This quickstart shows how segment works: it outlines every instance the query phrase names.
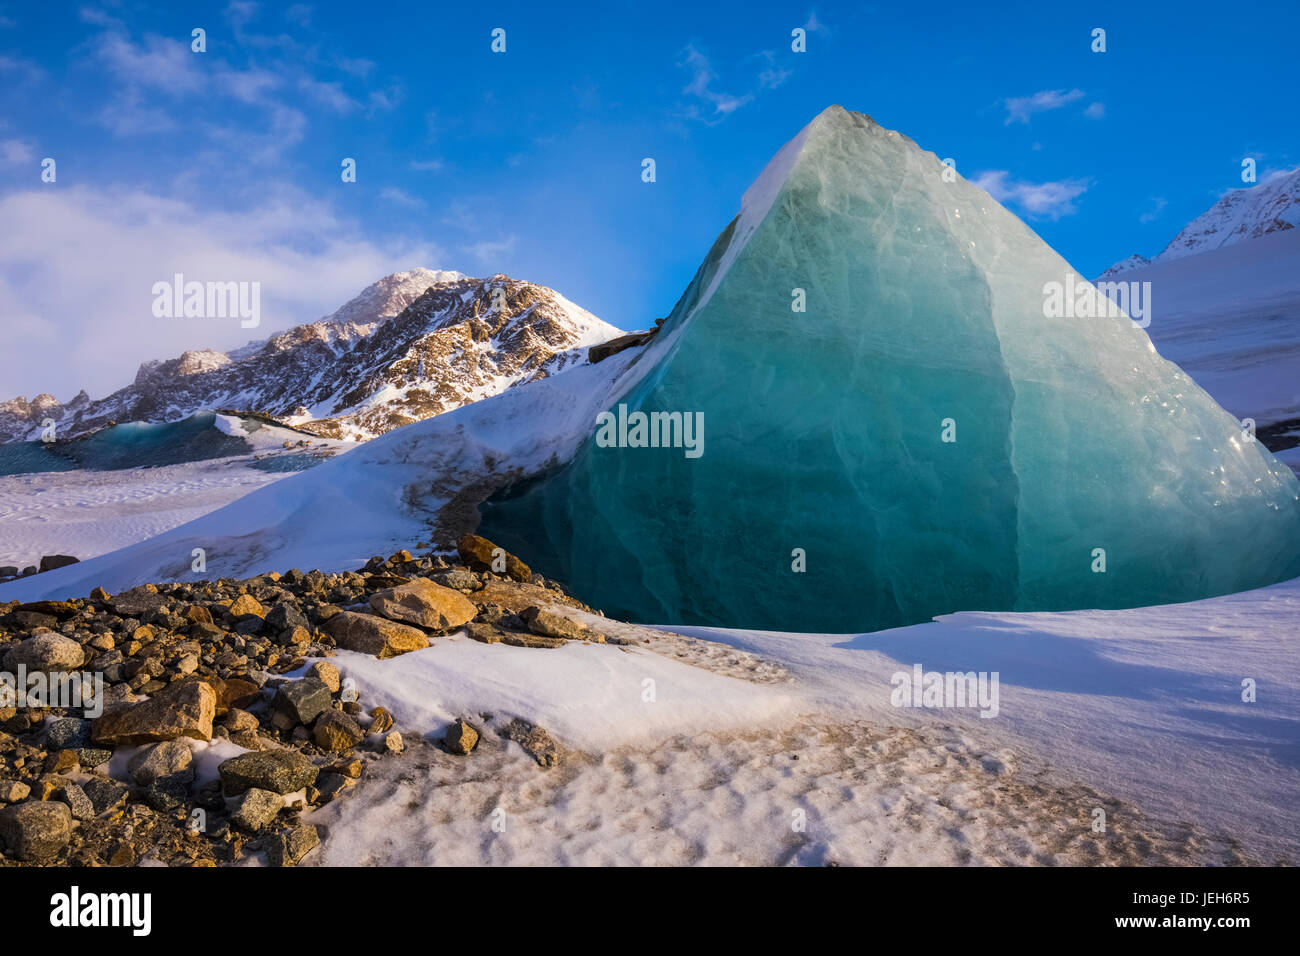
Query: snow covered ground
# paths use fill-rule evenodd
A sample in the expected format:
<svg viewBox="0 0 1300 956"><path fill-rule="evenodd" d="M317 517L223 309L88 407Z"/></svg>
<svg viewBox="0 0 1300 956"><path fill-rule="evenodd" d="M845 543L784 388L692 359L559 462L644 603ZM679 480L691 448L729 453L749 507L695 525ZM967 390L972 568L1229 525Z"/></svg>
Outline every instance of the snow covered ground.
<svg viewBox="0 0 1300 956"><path fill-rule="evenodd" d="M220 433L245 439L250 451L245 455L150 467L34 473L0 476L0 565L29 566L45 554L69 554L83 560L108 553L158 535L222 507L293 473L253 467L253 460L306 454L305 449L283 449L286 442L293 445L310 437L312 454L340 453L353 447L351 443L320 439L273 426L262 426L248 434L238 418L217 414L213 424Z"/></svg>
<svg viewBox="0 0 1300 956"><path fill-rule="evenodd" d="M126 545L152 537L237 500L249 492L286 477L249 467L245 459L232 458L157 467L104 471L51 472L0 477L0 565L28 566L44 554L69 554L83 559L111 552Z"/></svg>
<svg viewBox="0 0 1300 956"><path fill-rule="evenodd" d="M1296 861L1300 845L1300 656L1294 624L1300 617L1300 580L1258 591L1173 607L1046 614L963 613L922 625L863 635L791 634L676 628L703 641L595 619L608 633L639 638L637 647L575 644L550 652L476 643L458 635L389 662L344 652L334 660L357 684L366 707L381 704L393 711L405 733L437 740L458 715L478 724L485 737L471 758L455 757L431 745L364 782L352 795L309 816L329 831L318 864L825 864L1208 863ZM937 671L997 671L1001 679L998 717L982 719L973 708L901 709L890 705L891 676L918 663ZM517 715L547 728L570 750L558 766L544 769L495 731ZM1257 702L1243 703L1241 681L1256 681ZM1098 808L1106 814L1106 833L1093 832Z"/></svg>

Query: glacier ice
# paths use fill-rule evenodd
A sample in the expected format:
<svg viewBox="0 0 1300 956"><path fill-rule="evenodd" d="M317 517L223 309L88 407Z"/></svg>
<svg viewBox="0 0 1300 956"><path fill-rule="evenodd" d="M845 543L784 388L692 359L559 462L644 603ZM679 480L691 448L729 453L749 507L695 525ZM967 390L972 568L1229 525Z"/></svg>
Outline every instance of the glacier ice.
<svg viewBox="0 0 1300 956"><path fill-rule="evenodd" d="M636 447L588 438L573 458L483 504L481 531L590 603L630 620L785 630L855 632L911 623L956 610L1047 610L1122 607L1192 600L1272 583L1300 574L1300 482L1185 374L1157 354L1144 330L1125 317L1045 317L1045 283L1085 280L1018 219L907 139L864 116L832 106L782 149L743 198L741 214L722 233L661 330L616 386L616 404L644 412L702 414L704 454L692 459L676 448Z"/></svg>

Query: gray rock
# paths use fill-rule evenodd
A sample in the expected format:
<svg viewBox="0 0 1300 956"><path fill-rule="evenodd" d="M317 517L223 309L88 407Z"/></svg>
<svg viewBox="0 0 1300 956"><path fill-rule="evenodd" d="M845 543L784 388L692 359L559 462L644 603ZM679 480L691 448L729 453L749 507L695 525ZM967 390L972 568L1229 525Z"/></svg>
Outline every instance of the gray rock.
<svg viewBox="0 0 1300 956"><path fill-rule="evenodd" d="M287 603L281 603L276 605L266 614L265 621L274 631L285 631L296 627L309 628L309 623L306 617L294 605Z"/></svg>
<svg viewBox="0 0 1300 956"><path fill-rule="evenodd" d="M320 715L331 707L332 696L327 685L317 677L306 677L284 684L277 691L273 704L273 721L279 728L287 730L298 725L309 725Z"/></svg>
<svg viewBox="0 0 1300 956"><path fill-rule="evenodd" d="M242 754L222 762L218 769L225 793L230 796L236 796L251 788L267 790L280 794L292 793L314 783L319 771L310 759L293 750L269 750Z"/></svg>
<svg viewBox="0 0 1300 956"><path fill-rule="evenodd" d="M91 769L99 766L110 760L112 756L112 750L92 747L73 748L79 764L84 769Z"/></svg>
<svg viewBox="0 0 1300 956"><path fill-rule="evenodd" d="M85 657L82 646L75 640L54 632L43 632L35 635L12 646L5 658L7 668L13 672L21 663L29 672L74 671L83 664Z"/></svg>
<svg viewBox="0 0 1300 956"><path fill-rule="evenodd" d="M126 798L129 792L129 788L113 780L96 777L84 782L81 786L83 791L90 801L96 815L103 813L121 804Z"/></svg>
<svg viewBox="0 0 1300 956"><path fill-rule="evenodd" d="M9 854L24 862L50 862L68 845L72 832L72 813L66 803L32 800L0 810L0 838Z"/></svg>
<svg viewBox="0 0 1300 956"><path fill-rule="evenodd" d="M270 838L267 844L268 859L271 865L278 867L295 866L310 852L319 845L319 834L316 827L311 825L300 825L275 834Z"/></svg>
<svg viewBox="0 0 1300 956"><path fill-rule="evenodd" d="M39 572L43 572L77 563L79 563L79 559L72 555L47 555L41 557L39 565Z"/></svg>
<svg viewBox="0 0 1300 956"><path fill-rule="evenodd" d="M145 791L145 800L150 807L161 812L169 812L182 806L188 802L190 795L190 785L194 776L194 770L188 770L184 772L156 779Z"/></svg>
<svg viewBox="0 0 1300 956"><path fill-rule="evenodd" d="M72 815L76 820L83 821L92 819L96 814L93 804L81 786L74 783L69 783L53 791L52 798L68 805Z"/></svg>
<svg viewBox="0 0 1300 956"><path fill-rule="evenodd" d="M283 797L278 793L256 788L252 788L246 791L231 819L234 825L249 832L257 832L267 827L274 821L283 805Z"/></svg>
<svg viewBox="0 0 1300 956"><path fill-rule="evenodd" d="M452 570L433 575L432 580L445 587L461 591L475 591L481 586L481 581L478 575L468 570L458 568Z"/></svg>
<svg viewBox="0 0 1300 956"><path fill-rule="evenodd" d="M501 732L501 736L517 743L543 767L549 767L558 764L563 756L563 748L546 730L521 719L515 718Z"/></svg>
<svg viewBox="0 0 1300 956"><path fill-rule="evenodd" d="M147 788L157 780L178 774L190 768L193 759L190 747L178 740L159 743L135 755L128 763L128 771L135 782Z"/></svg>
<svg viewBox="0 0 1300 956"><path fill-rule="evenodd" d="M45 744L47 750L75 749L89 746L91 742L91 723L87 720L76 718L59 718L50 722L46 735Z"/></svg>

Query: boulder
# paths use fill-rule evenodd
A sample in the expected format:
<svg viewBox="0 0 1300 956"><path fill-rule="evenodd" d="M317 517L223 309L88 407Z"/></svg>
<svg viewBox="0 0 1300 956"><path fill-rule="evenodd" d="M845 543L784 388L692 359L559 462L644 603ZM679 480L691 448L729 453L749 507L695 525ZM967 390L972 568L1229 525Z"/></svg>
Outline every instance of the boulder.
<svg viewBox="0 0 1300 956"><path fill-rule="evenodd" d="M268 625L277 631L291 630L296 627L307 629L309 625L307 618L293 605L289 603L281 603L274 606L265 616L265 620Z"/></svg>
<svg viewBox="0 0 1300 956"><path fill-rule="evenodd" d="M283 797L278 793L257 788L249 788L243 795L238 807L232 815L231 822L239 828L249 832L256 832L266 828L275 820L283 805Z"/></svg>
<svg viewBox="0 0 1300 956"><path fill-rule="evenodd" d="M51 861L65 848L71 838L73 817L68 805L62 802L32 800L0 810L0 838L9 854L22 861L42 863Z"/></svg>
<svg viewBox="0 0 1300 956"><path fill-rule="evenodd" d="M85 657L83 648L77 641L54 632L41 632L12 646L5 657L6 667L12 672L22 665L30 672L74 671L84 663Z"/></svg>
<svg viewBox="0 0 1300 956"><path fill-rule="evenodd" d="M96 814L100 814L121 804L127 797L129 793L129 788L113 780L100 777L94 777L82 783L83 791L89 799Z"/></svg>
<svg viewBox="0 0 1300 956"><path fill-rule="evenodd" d="M50 751L88 747L91 742L91 721L79 718L58 718L49 722L44 744L46 749Z"/></svg>
<svg viewBox="0 0 1300 956"><path fill-rule="evenodd" d="M79 559L73 556L56 554L43 556L40 560L39 565L39 572L44 572L58 568L74 564L79 563Z"/></svg>
<svg viewBox="0 0 1300 956"><path fill-rule="evenodd" d="M265 618L266 612L260 603L249 594L241 594L234 601L228 610L230 615L237 618L247 615L253 615L259 618Z"/></svg>
<svg viewBox="0 0 1300 956"><path fill-rule="evenodd" d="M314 677L305 677L299 680L289 682L278 687L273 703L273 722L282 729L289 730L298 725L309 725L319 716L330 709L332 701L331 691L324 682Z"/></svg>
<svg viewBox="0 0 1300 956"><path fill-rule="evenodd" d="M324 661L317 661L309 669L306 675L317 679L324 683L331 693L339 692L341 685L341 675L337 668L331 663Z"/></svg>
<svg viewBox="0 0 1300 956"><path fill-rule="evenodd" d="M333 753L341 753L354 747L365 738L365 733L351 716L337 710L328 710L317 719L313 732L313 740L317 747L326 752Z"/></svg>
<svg viewBox="0 0 1300 956"><path fill-rule="evenodd" d="M466 534L460 538L457 545L460 558L471 570L503 573L515 581L528 584L532 579L532 572L528 565L517 557L499 548L489 540L475 534Z"/></svg>
<svg viewBox="0 0 1300 956"><path fill-rule="evenodd" d="M312 784L315 780L319 771L310 759L293 750L268 750L242 754L222 762L218 768L224 791L228 796L236 796L251 788L266 790L280 794L292 793Z"/></svg>
<svg viewBox="0 0 1300 956"><path fill-rule="evenodd" d="M267 841L268 862L274 867L296 866L308 853L319 845L319 834L317 828L311 825L299 825L273 835Z"/></svg>
<svg viewBox="0 0 1300 956"><path fill-rule="evenodd" d="M133 756L128 763L128 772L137 784L147 787L151 785L157 780L174 776L188 770L191 780L194 774L191 768L193 760L192 752L186 744L178 740L173 740L160 743Z"/></svg>
<svg viewBox="0 0 1300 956"><path fill-rule="evenodd" d="M373 593L368 601L375 612L393 620L405 622L433 630L441 630L458 627L474 618L478 611L476 605L458 591L437 584L425 578L415 578L408 583Z"/></svg>
<svg viewBox="0 0 1300 956"><path fill-rule="evenodd" d="M251 681L241 678L232 677L226 680L214 675L209 675L203 679L216 691L216 716L223 716L232 708L244 708L256 702L261 696L261 688Z"/></svg>
<svg viewBox="0 0 1300 956"><path fill-rule="evenodd" d="M459 568L433 575L432 579L440 585L460 591L472 592L478 589L482 583L477 575L467 570Z"/></svg>
<svg viewBox="0 0 1300 956"><path fill-rule="evenodd" d="M426 633L408 625L395 622L379 616L346 611L341 611L328 620L325 629L341 648L369 654L384 659L428 647L429 641Z"/></svg>
<svg viewBox="0 0 1300 956"><path fill-rule="evenodd" d="M169 685L144 702L122 706L106 713L94 722L92 737L96 743L112 746L169 741L183 736L206 741L211 740L217 697L212 687L204 681L188 680Z"/></svg>
<svg viewBox="0 0 1300 956"><path fill-rule="evenodd" d="M51 799L61 802L67 805L74 819L81 821L92 819L96 814L92 803L82 787L75 783L70 782L53 791Z"/></svg>
<svg viewBox="0 0 1300 956"><path fill-rule="evenodd" d="M520 615L534 634L566 640L597 640L601 637L582 624L570 618L551 607L541 606L535 606L524 609Z"/></svg>

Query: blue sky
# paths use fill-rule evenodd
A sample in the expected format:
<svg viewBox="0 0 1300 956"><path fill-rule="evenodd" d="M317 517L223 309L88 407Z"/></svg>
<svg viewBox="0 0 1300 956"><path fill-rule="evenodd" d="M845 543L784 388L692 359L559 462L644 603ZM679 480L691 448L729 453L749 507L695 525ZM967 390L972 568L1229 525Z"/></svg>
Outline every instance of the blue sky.
<svg viewBox="0 0 1300 956"><path fill-rule="evenodd" d="M139 361L198 347L231 348L251 338L237 323L161 323L150 314L152 282L172 275L261 281L264 334L329 312L381 274L418 265L483 275L499 272L549 285L616 326L639 329L669 310L766 160L822 108L838 102L908 135L986 186L1082 272L1091 276L1133 251L1154 255L1188 221L1239 182L1242 157L1256 157L1261 176L1300 164L1295 128L1297 4L1010 4L965 11L960 4L628 3L611 0L597 4L225 3L0 4L0 307L10 334L0 357L0 398L49 391L65 401L84 385L95 398L129 381ZM357 159L357 183L340 182L341 158ZM192 28L206 29L207 52L190 52ZM57 160L57 182L40 182L44 157ZM642 158L656 159L657 182L641 182ZM491 52L491 30L506 29L506 53ZM789 47L795 26L807 29L807 52ZM1095 27L1107 30L1107 52L1089 49Z"/></svg>

